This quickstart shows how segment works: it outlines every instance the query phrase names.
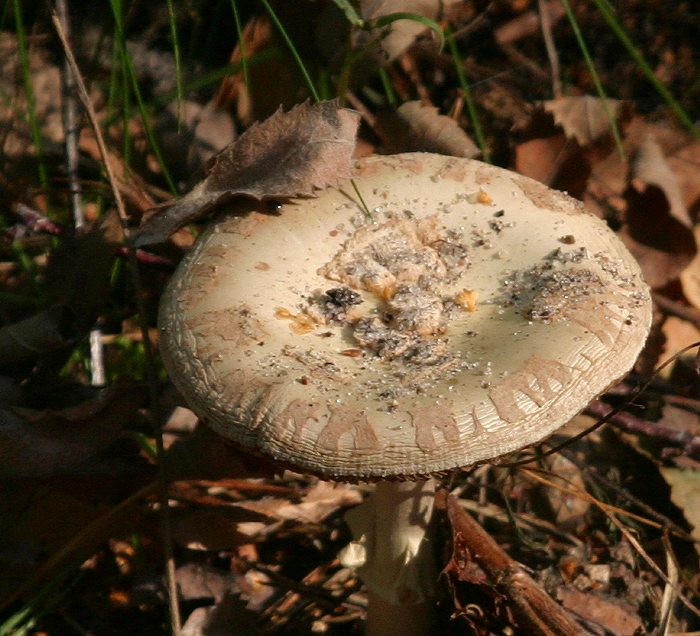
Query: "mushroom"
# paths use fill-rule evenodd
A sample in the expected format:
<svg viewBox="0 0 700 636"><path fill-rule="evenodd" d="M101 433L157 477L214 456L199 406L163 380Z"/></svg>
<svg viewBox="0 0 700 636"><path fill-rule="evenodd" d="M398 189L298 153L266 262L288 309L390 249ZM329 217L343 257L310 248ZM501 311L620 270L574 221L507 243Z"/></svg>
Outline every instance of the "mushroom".
<svg viewBox="0 0 700 636"><path fill-rule="evenodd" d="M430 633L430 600L437 575L426 532L432 510L433 478L454 469L489 461L544 439L630 370L649 332L651 300L636 262L606 225L570 197L514 173L472 160L417 153L365 158L357 162L355 182L369 208L363 208L349 185L320 192L318 198L292 201L271 215L254 202L241 203L205 231L174 275L162 299L160 321L162 357L172 380L192 407L214 430L241 446L270 456L284 466L334 480L376 482L375 499L348 517L356 539L343 553L343 561L357 567L369 591L367 633Z"/></svg>

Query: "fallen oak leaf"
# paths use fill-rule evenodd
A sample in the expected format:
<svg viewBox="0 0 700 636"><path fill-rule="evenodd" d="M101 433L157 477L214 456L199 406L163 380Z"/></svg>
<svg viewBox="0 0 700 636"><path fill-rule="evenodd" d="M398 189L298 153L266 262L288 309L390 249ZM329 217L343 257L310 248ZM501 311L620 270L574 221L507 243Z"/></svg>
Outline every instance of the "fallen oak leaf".
<svg viewBox="0 0 700 636"><path fill-rule="evenodd" d="M325 101L311 106L308 102L297 106L285 113L281 109L264 121L253 125L241 136L212 159L208 176L185 195L170 206L159 208L132 237L133 245L140 246L163 241L178 228L200 217L209 210L237 196L248 196L259 200L314 196L315 191L338 183L340 179L351 177L351 163L359 117L359 113L340 107L336 101Z"/></svg>

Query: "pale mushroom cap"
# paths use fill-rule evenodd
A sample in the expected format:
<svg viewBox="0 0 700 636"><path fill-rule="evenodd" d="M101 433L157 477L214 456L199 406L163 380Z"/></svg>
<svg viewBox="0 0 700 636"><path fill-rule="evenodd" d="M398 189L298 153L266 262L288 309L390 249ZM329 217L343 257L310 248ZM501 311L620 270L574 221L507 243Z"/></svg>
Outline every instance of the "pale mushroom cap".
<svg viewBox="0 0 700 636"><path fill-rule="evenodd" d="M648 333L652 303L636 263L616 236L577 201L522 176L472 160L417 153L359 160L355 182L372 214L371 220L361 209L351 183L319 193L318 198L284 204L278 215L237 210L208 229L174 275L161 303L161 349L172 380L196 412L220 434L296 468L336 479L372 479L433 474L491 459L540 441L631 369ZM337 288L354 291L359 304L334 305L324 293Z"/></svg>

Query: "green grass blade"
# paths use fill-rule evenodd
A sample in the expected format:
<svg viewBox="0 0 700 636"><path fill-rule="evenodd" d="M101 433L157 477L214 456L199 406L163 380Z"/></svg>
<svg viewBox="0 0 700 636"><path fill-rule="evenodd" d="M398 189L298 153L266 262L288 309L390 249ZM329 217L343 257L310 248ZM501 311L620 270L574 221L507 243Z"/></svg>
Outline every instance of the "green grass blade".
<svg viewBox="0 0 700 636"><path fill-rule="evenodd" d="M185 94L198 91L204 88L214 85L226 76L234 75L242 70L242 62L237 62L220 67L208 72L203 73L196 78L187 83L184 87ZM263 65L272 60L285 59L285 55L279 48L270 48L259 52L248 58L247 62L248 68L253 68L258 65ZM176 98L176 94L173 90L162 95L155 97L151 105L152 108L158 108L166 105Z"/></svg>
<svg viewBox="0 0 700 636"><path fill-rule="evenodd" d="M236 0L231 0L231 4L236 28L240 52L243 76L246 87L250 86L248 59L241 21Z"/></svg>
<svg viewBox="0 0 700 636"><path fill-rule="evenodd" d="M700 131L690 117L664 84L658 79L638 48L633 43L615 16L608 3L601 0L592 0L612 31L647 78L661 97L683 125L696 137L700 137Z"/></svg>
<svg viewBox="0 0 700 636"><path fill-rule="evenodd" d="M26 33L22 13L22 5L21 0L13 0L13 7L15 26L17 37L19 58L22 71L25 95L27 102L27 114L32 138L38 162L37 166L39 179L42 189L47 192L49 191L48 174L44 161L42 137L38 120L36 116L36 102L31 80L31 75Z"/></svg>
<svg viewBox="0 0 700 636"><path fill-rule="evenodd" d="M398 103L397 97L390 80L388 73L386 69L382 67L379 70L379 74L388 104L392 107L396 107Z"/></svg>
<svg viewBox="0 0 700 636"><path fill-rule="evenodd" d="M117 118L121 118L122 134L122 159L127 166L131 165L132 145L132 137L129 133L129 123L132 117L131 98L128 75L125 70L127 64L122 46L118 37L114 37L112 47L111 69L107 107L108 116L104 126L106 127L112 124ZM118 10L121 16L122 9L121 0L116 0Z"/></svg>
<svg viewBox="0 0 700 636"><path fill-rule="evenodd" d="M19 636L37 633L33 630L41 617L58 605L61 599L68 595L80 579L81 574L76 574L77 565L69 565L56 573L46 584L40 587L24 605L8 618L0 624L0 636Z"/></svg>
<svg viewBox="0 0 700 636"><path fill-rule="evenodd" d="M349 0L333 0L335 5L342 11L350 24L355 27L361 28L365 28L365 22L357 12Z"/></svg>
<svg viewBox="0 0 700 636"><path fill-rule="evenodd" d="M351 179L350 181L353 188L360 201L363 211L369 219L374 218L366 203L356 183L355 179Z"/></svg>
<svg viewBox="0 0 700 636"><path fill-rule="evenodd" d="M167 0L167 6L171 37L173 41L173 50L175 65L177 100L177 110L178 132L181 130L182 118L183 90L181 61L180 50L173 0Z"/></svg>
<svg viewBox="0 0 700 636"><path fill-rule="evenodd" d="M592 78L597 92L600 99L609 122L619 156L624 162L626 159L626 154L623 146L621 134L615 118L608 104L608 99L579 26L572 9L569 0L561 0L580 49Z"/></svg>
<svg viewBox="0 0 700 636"><path fill-rule="evenodd" d="M483 160L487 163L491 161L491 156L490 151L487 145L472 93L464 69L463 64L457 46L455 38L449 26L446 31L446 39L449 51L454 63L460 86L463 92L471 124L474 131L475 140L481 151Z"/></svg>
<svg viewBox="0 0 700 636"><path fill-rule="evenodd" d="M127 49L122 20L120 0L110 0L117 35L124 65L123 71L127 74L138 106L147 138L168 186L173 194L177 194L177 189L164 160L155 136L151 123L151 119L146 107L140 88L133 63Z"/></svg>
<svg viewBox="0 0 700 636"><path fill-rule="evenodd" d="M329 72L325 69L320 69L317 81L319 95L321 100L329 100L333 98L333 85L330 76Z"/></svg>
<svg viewBox="0 0 700 636"><path fill-rule="evenodd" d="M260 0L265 9L284 40L289 50L300 70L310 92L315 102L320 102L320 97L313 83L306 67L297 50L268 0Z"/></svg>

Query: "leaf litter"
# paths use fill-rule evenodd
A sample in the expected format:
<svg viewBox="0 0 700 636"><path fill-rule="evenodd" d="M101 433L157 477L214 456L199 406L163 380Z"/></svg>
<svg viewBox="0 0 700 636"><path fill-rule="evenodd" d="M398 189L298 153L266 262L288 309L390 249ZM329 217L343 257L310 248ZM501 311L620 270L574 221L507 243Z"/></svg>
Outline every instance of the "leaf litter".
<svg viewBox="0 0 700 636"><path fill-rule="evenodd" d="M97 398L83 390L90 373L68 355L98 314L113 334L106 341L139 339L127 326L135 310L120 292L118 237L86 249L65 239L63 252L46 259L52 236L68 236L49 213L46 195L34 186L20 157L31 156L28 126L14 111L27 111L14 39L2 39L7 93L18 100L0 113L6 131L1 186L13 204L29 204L51 223L17 217L20 224L0 230L0 285L13 299L2 307L2 331L34 318L64 324L40 303L30 271L37 270L64 312L79 314L80 332L4 367L0 382L8 421L2 518L11 522L0 551L5 599L24 600L71 563L82 563L80 593L62 600L59 614L81 617L94 633L114 633L115 625L160 624L167 591L152 565L161 563L148 427L143 425L143 387L118 384ZM501 633L524 624L520 612L543 590L574 616L585 633L651 633L659 626L662 592L676 631L697 629L697 618L680 599L692 595L697 564L698 424L700 405L692 351L671 365L607 429L538 464L539 482L524 468L483 467L452 475L452 513L442 515L444 562L450 566L442 582L453 596L442 608L451 619L444 633ZM542 69L529 64L541 28L528 6L489 7L479 12L461 3L362 2L363 19L409 11L436 21L448 16L468 36L469 54L463 61L497 161L578 196L630 242L661 301L652 340L666 340L666 348L650 346L643 363L648 370L694 338L691 310L700 308L696 221L700 205L700 144L661 113L626 113L635 104L633 71L608 76L624 103L607 102L622 130L627 160L615 153L609 120L580 67L572 69L572 94L550 101ZM187 615L184 633L358 633L366 600L360 582L335 557L348 538L341 513L365 495L357 486L334 487L291 473L280 475L265 460L245 458L190 421L186 427L171 426L167 463L173 479L170 493L179 566L177 576L185 603L203 604ZM214 102L193 96L192 106L237 107L236 122L248 131L212 161L208 177L179 201L168 201L139 121L129 121L137 162L120 155L120 123L112 123L111 162L135 220L161 199L167 202L137 233L137 244L161 243L156 250L174 260L193 239L185 228L169 241L172 232L236 196L274 199L308 195L350 174L359 115L330 101L274 112L282 102L289 108L305 94L298 73L272 55L281 42L267 16L253 16L244 27L245 47L234 46L233 62L262 52L256 91L245 94L242 74L223 81ZM391 113L402 125L388 132L381 115L389 110L376 91L352 86L351 102L364 117L359 140L367 151L425 149L465 156L472 152L472 128L448 58L424 23L401 19L371 34L384 56L378 58L402 103ZM62 141L57 105L59 68L36 41L31 60L43 133L54 142ZM294 9L308 16L298 44L308 52L319 42L322 60L332 60L337 33L325 12L312 12L302 2ZM465 541L460 509L467 508L506 550L505 555L476 557ZM670 44L657 69L679 83L689 58L661 27L656 36ZM605 510L662 565L674 553L682 574L663 578L601 510ZM144 260L145 296L154 305L167 274L167 260ZM508 563L508 576L520 570L510 560L527 565L533 598L509 586L494 567ZM634 375L605 397L605 410L630 398L642 380ZM83 130L81 148L94 173L100 171L91 131ZM109 344L110 365L125 364L124 353ZM161 64L162 84L174 85L172 66ZM273 90L259 90L261 78L280 77ZM490 56L484 65L478 46L487 34ZM162 391L163 413L178 399ZM581 430L591 420L579 420L568 434ZM564 37L563 21L555 21L557 38ZM61 368L79 383L60 380ZM116 580L105 597L94 594ZM197 165L187 162L182 182ZM29 256L19 267L16 249ZM28 322L20 342L35 331ZM601 508L589 492L613 508ZM548 3L561 18L560 3ZM59 631L49 617L48 633ZM581 13L596 23L588 8Z"/></svg>

